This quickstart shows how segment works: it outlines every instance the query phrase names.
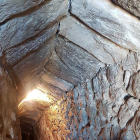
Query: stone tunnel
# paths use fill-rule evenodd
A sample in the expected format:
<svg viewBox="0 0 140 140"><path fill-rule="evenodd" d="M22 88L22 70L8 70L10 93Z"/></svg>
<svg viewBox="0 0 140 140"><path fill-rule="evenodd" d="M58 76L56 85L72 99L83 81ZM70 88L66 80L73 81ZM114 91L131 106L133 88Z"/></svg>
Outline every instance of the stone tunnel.
<svg viewBox="0 0 140 140"><path fill-rule="evenodd" d="M0 140L140 140L140 48L140 0L0 0Z"/></svg>

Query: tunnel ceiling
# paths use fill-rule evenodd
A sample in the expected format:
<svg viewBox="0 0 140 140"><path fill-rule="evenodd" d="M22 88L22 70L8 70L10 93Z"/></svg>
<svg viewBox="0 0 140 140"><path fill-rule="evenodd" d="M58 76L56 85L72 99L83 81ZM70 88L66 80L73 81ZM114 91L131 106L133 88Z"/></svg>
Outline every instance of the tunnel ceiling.
<svg viewBox="0 0 140 140"><path fill-rule="evenodd" d="M88 1L80 0L35 0L5 0L7 1L0 0L0 47L1 51L0 56L1 56L0 61L1 65L7 70L14 79L17 89L19 103L23 100L30 91L34 89L40 89L45 94L47 94L51 102L45 103L34 101L28 101L19 106L19 113L21 121L21 124L26 124L34 126L40 118L42 111L46 109L49 105L58 101L62 98L63 94L71 90L81 82L94 77L99 71L99 70L107 65L113 65L117 63L119 64L122 60L126 59L130 51L135 52L139 52L140 50L139 38L140 34L140 23L138 19L116 6L110 0L86 0ZM137 12L136 16L140 15ZM127 20L124 22L124 18ZM27 129L32 129L28 127ZM114 1L118 3L120 2Z"/></svg>

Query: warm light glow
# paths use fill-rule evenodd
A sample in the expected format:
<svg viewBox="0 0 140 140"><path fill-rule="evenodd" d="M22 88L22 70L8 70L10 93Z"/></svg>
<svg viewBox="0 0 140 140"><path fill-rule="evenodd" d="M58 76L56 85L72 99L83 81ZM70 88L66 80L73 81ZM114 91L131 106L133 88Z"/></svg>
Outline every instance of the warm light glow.
<svg viewBox="0 0 140 140"><path fill-rule="evenodd" d="M26 100L25 98L26 101L31 100L38 100L49 101L49 100L46 94L45 94L40 91L41 90L35 89L28 94Z"/></svg>
<svg viewBox="0 0 140 140"><path fill-rule="evenodd" d="M20 106L23 102L31 100L42 101L50 102L50 101L46 94L42 93L40 90L36 89L34 89L34 90L30 92L27 96L27 98L22 101L19 105Z"/></svg>
<svg viewBox="0 0 140 140"><path fill-rule="evenodd" d="M53 107L52 105L52 110L57 110L58 108L57 104L56 106L55 104Z"/></svg>

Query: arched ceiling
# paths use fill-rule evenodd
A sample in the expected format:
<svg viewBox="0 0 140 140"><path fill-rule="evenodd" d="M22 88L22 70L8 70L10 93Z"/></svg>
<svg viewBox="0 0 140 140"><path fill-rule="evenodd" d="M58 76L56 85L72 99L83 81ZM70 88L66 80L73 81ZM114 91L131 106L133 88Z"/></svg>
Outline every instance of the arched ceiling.
<svg viewBox="0 0 140 140"><path fill-rule="evenodd" d="M98 0L89 0L86 2L83 0L36 0L13 0L0 1L0 50L1 48L0 59L1 65L8 71L13 78L17 87L17 90L19 103L25 98L28 93L34 89L39 89L50 98L51 102L47 103L40 103L36 101L28 101L23 103L19 108L19 114L23 124L29 124L33 127L35 125L41 116L42 111L47 108L50 104L58 101L62 98L63 94L72 89L82 81L93 78L103 66L116 64L126 58L130 50L136 52L140 51L139 46L140 34L139 29L140 21L113 4L108 0L96 2ZM127 18L126 23L122 20ZM104 2L104 5L100 4ZM128 37L130 38L128 42Z"/></svg>

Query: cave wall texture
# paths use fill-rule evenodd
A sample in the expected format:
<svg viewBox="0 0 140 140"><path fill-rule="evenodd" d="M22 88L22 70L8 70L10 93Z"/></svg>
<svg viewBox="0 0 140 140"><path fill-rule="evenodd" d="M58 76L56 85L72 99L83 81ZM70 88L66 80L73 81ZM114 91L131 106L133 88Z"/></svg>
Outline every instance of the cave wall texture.
<svg viewBox="0 0 140 140"><path fill-rule="evenodd" d="M93 140L99 139L98 140L140 140L140 124L139 120L140 114L140 103L138 98L134 96L132 92L130 93L132 96L129 95L126 89L128 85L128 78L129 76L128 71L124 71L122 68L126 66L118 65L120 66L112 65L114 66L104 68L99 71L95 77L91 80L87 80L83 83L79 84L76 88L66 94L64 94L63 98L57 105L53 105L48 109L44 112L41 118L35 127L35 133L37 138L43 140L49 139L54 140L65 139L82 140L86 139ZM134 74L131 78L133 79L139 72ZM134 87L129 86L130 89Z"/></svg>
<svg viewBox="0 0 140 140"><path fill-rule="evenodd" d="M7 71L5 71L1 66L0 69L0 140L19 140L20 138L20 128L18 114L18 104L17 95L16 91L15 86L12 79L9 75Z"/></svg>
<svg viewBox="0 0 140 140"><path fill-rule="evenodd" d="M140 140L140 49L140 11L139 0L17 0L0 0L0 64L4 69L1 68L1 79L0 83L4 83L9 87L0 93L2 101L7 101L9 107L1 111L7 110L9 114L2 114L1 121L8 119L13 111L16 116L16 120L13 124L12 120L3 130L4 123L0 124L0 132L3 131L0 135L3 139L8 130L8 137L15 140L20 138L18 119L16 111L17 106L20 120L21 131L30 134L34 132L34 136L36 140L110 140ZM20 105L21 101L25 98L28 92L36 88L48 96L49 102L29 101L24 102ZM13 131L14 135L9 134L9 128ZM16 92L18 95L18 107L16 99ZM13 82L8 76L11 75Z"/></svg>

